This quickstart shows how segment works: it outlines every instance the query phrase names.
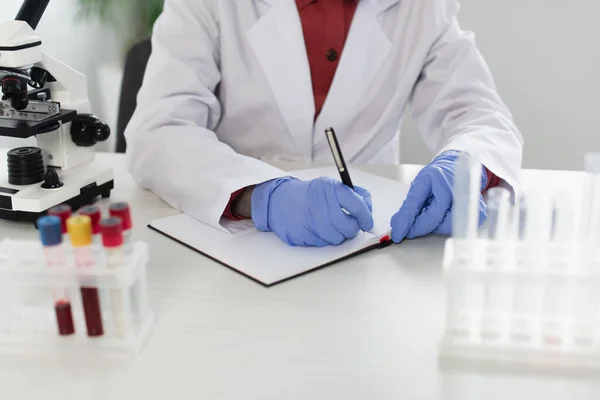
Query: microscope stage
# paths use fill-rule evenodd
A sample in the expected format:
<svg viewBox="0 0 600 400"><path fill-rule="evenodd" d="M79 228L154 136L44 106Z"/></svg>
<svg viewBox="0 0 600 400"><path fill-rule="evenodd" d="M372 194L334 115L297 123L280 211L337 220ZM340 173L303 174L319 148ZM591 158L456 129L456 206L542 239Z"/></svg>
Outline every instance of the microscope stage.
<svg viewBox="0 0 600 400"><path fill-rule="evenodd" d="M114 186L114 180L112 168L95 160L79 167L66 171L57 171L64 186L57 189L42 189L43 182L21 186L9 184L7 172L0 172L0 219L19 221L35 222L39 216L44 215L48 209L60 204L68 204L74 209L93 203L99 197L108 198Z"/></svg>
<svg viewBox="0 0 600 400"><path fill-rule="evenodd" d="M71 122L77 117L77 112L72 110L61 110L59 114L49 117L40 121L27 121L0 117L0 136L19 138L27 138L35 135L42 131L42 135L45 129L50 127L59 123L66 123ZM53 130L59 129L56 126Z"/></svg>

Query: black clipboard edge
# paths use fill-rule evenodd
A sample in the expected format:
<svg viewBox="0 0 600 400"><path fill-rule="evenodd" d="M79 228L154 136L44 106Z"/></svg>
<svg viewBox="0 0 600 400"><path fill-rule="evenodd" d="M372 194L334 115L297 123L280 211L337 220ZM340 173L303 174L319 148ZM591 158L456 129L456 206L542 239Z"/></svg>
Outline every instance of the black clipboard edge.
<svg viewBox="0 0 600 400"><path fill-rule="evenodd" d="M154 227L149 223L147 227L156 232L166 237L191 250L204 256L253 281L264 287L269 288L302 276L319 270L368 252L375 249L385 248L393 243L390 241L376 243L372 245L343 257L317 267L269 284L267 284L231 266L226 263L211 256L201 251L194 247L189 245L178 239L177 239Z"/></svg>

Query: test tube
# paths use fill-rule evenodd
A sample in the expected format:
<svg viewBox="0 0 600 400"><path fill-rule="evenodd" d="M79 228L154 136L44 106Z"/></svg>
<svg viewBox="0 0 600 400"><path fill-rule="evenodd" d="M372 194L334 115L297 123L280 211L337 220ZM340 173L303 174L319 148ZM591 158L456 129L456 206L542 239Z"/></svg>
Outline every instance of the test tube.
<svg viewBox="0 0 600 400"><path fill-rule="evenodd" d="M76 264L78 268L89 268L94 266L94 261L91 249L92 239L92 235L91 220L89 216L71 216L67 221L67 228L74 251ZM103 336L103 327L99 296L97 288L87 285L81 288L81 294L85 317L88 337Z"/></svg>
<svg viewBox="0 0 600 400"><path fill-rule="evenodd" d="M585 155L585 167L586 173L584 199L584 203L582 220L583 224L583 232L589 243L597 244L600 240L600 153L590 153Z"/></svg>
<svg viewBox="0 0 600 400"><path fill-rule="evenodd" d="M566 290L565 283L556 281L551 284L547 284L542 288L541 295L541 311L540 332L542 339L546 344L554 346L562 344L565 338L565 333L561 321L561 317L564 313L568 300L566 296Z"/></svg>
<svg viewBox="0 0 600 400"><path fill-rule="evenodd" d="M582 212L581 216L581 236L580 241L582 249L580 256L581 267L587 273L598 273L597 269L600 258L599 246L600 242L600 153L587 153L585 157L585 175ZM594 336L600 334L599 306L600 302L599 294L596 288L592 286L587 282L583 282L583 287L579 287L574 297L572 312L575 318L572 324L572 332L574 343L579 346L589 347L594 345ZM600 336L595 339L600 340Z"/></svg>
<svg viewBox="0 0 600 400"><path fill-rule="evenodd" d="M553 226L553 197L545 193L535 192L529 194L530 202L525 227L523 249L528 256L526 268L534 275L533 283L529 290L528 296L532 302L531 315L535 315L538 319L541 338L544 343L552 346L561 345L564 338L560 321L560 310L565 301L563 283L549 279L551 256L548 251L554 247L551 241Z"/></svg>
<svg viewBox="0 0 600 400"><path fill-rule="evenodd" d="M487 230L488 238L494 240L506 240L508 235L510 203L511 195L508 189L501 187L495 187L488 190L487 211L487 216L488 228Z"/></svg>
<svg viewBox="0 0 600 400"><path fill-rule="evenodd" d="M511 195L507 189L502 187L496 187L489 190L487 196L487 222L486 263L489 268L494 269L506 268L507 260L506 253L508 244L506 240L509 227L509 215ZM495 340L501 337L503 328L502 313L512 308L510 304L512 294L510 286L505 283L492 283L484 287L484 304L481 325L481 335L484 340Z"/></svg>
<svg viewBox="0 0 600 400"><path fill-rule="evenodd" d="M517 239L523 241L525 240L525 227L527 219L528 209L528 197L526 193L522 194L517 203L517 210L518 212L516 217L517 223Z"/></svg>
<svg viewBox="0 0 600 400"><path fill-rule="evenodd" d="M122 219L123 239L124 237L123 251L126 257L130 256L133 252L133 243L132 228L133 226L131 210L127 202L117 202L110 205L109 212L112 217L116 217ZM146 304L144 283L142 279L139 279L131 288L130 294L131 306L134 311L133 318L134 324L139 324L144 317L146 311L144 308Z"/></svg>
<svg viewBox="0 0 600 400"><path fill-rule="evenodd" d="M79 210L79 215L84 215L90 217L92 229L92 255L95 260L100 259L102 255L102 238L100 232L99 223L102 217L101 211L99 207L92 205L87 206L83 207Z"/></svg>
<svg viewBox="0 0 600 400"><path fill-rule="evenodd" d="M552 229L552 198L543 193L531 192L527 194L526 212L523 222L523 239L530 248L535 250L539 253L545 254L544 248L550 240Z"/></svg>
<svg viewBox="0 0 600 400"><path fill-rule="evenodd" d="M561 244L576 242L577 240L577 235L575 221L575 205L568 193L564 192L559 192L554 195L553 202L553 208L551 236L551 241Z"/></svg>
<svg viewBox="0 0 600 400"><path fill-rule="evenodd" d="M100 229L104 248L106 256L107 267L110 269L123 268L125 261L123 246L124 240L122 230L122 221L117 216L100 220ZM114 324L115 334L118 338L126 336L129 311L128 298L123 290L119 289L110 289L109 294Z"/></svg>
<svg viewBox="0 0 600 400"><path fill-rule="evenodd" d="M585 155L585 168L591 182L593 189L593 194L589 200L592 205L592 209L590 221L591 227L591 240L595 243L595 250L600 242L600 153L590 153ZM600 302L599 294L597 290L591 290L591 299L590 303L593 305L587 318L593 324L595 332L600 335L600 318L598 306ZM596 251L595 259L600 258L600 256ZM597 263L593 266L597 269Z"/></svg>
<svg viewBox="0 0 600 400"><path fill-rule="evenodd" d="M586 348L591 348L594 344L594 329L596 314L598 308L597 297L593 287L591 287L590 282L580 282L572 286L570 296L571 300L570 315L571 319L570 328L571 339L576 346Z"/></svg>
<svg viewBox="0 0 600 400"><path fill-rule="evenodd" d="M461 154L457 160L454 187L453 212L452 219L453 224L452 229L453 237L459 239L476 239L479 225L479 199L481 192L481 164L468 154Z"/></svg>
<svg viewBox="0 0 600 400"><path fill-rule="evenodd" d="M481 164L468 154L464 153L458 157L454 189L452 224L452 233L455 250L455 257L454 264L461 268L473 262L474 248L474 241L477 237L479 222L479 199L481 187ZM449 333L455 337L461 339L469 336L473 319L472 315L477 298L478 287L470 281L452 282L447 291L447 324Z"/></svg>
<svg viewBox="0 0 600 400"><path fill-rule="evenodd" d="M46 265L51 268L66 266L66 259L64 250L62 246L62 238L61 219L56 216L45 216L38 219L37 224L40 236L44 249L44 253ZM68 288L56 285L53 289L54 306L56 317L59 335L64 336L75 333L75 329L72 314L71 302L69 297Z"/></svg>
<svg viewBox="0 0 600 400"><path fill-rule="evenodd" d="M532 338L533 334L533 326L531 320L535 301L529 288L523 279L516 279L515 286L511 327L511 338L514 342L521 343L529 342ZM526 227L529 214L529 199L528 194L524 193L517 199L517 206L514 211L514 221L516 237L518 241L515 248L515 272L522 273L528 268L529 257L525 250Z"/></svg>
<svg viewBox="0 0 600 400"><path fill-rule="evenodd" d="M116 217L120 218L122 222L122 226L124 242L124 249L125 253L130 253L132 250L132 221L130 208L127 202L117 202L110 205L109 209L109 213L111 217Z"/></svg>
<svg viewBox="0 0 600 400"><path fill-rule="evenodd" d="M72 214L72 209L69 205L65 204L61 204L54 207L47 211L47 215L52 216L56 216L60 218L61 222L61 230L63 235L67 234L67 225L66 221Z"/></svg>
<svg viewBox="0 0 600 400"><path fill-rule="evenodd" d="M93 239L92 242L94 246L100 246L102 243L102 236L101 238L99 223L102 217L100 208L96 206L92 205L87 205L89 206L82 207L79 212L80 215L85 215L90 217L92 230Z"/></svg>
<svg viewBox="0 0 600 400"><path fill-rule="evenodd" d="M593 344L593 333L585 323L585 311L593 307L589 302L589 293L586 287L577 280L572 280L568 283L554 282L554 290L548 290L544 292L543 315L554 315L557 319L568 312L570 316L568 333L574 342L582 345ZM555 194L553 200L552 231L549 253L549 262L553 270L566 274L576 257L574 246L578 242L575 207L572 197L569 193L561 191ZM558 334L559 337L557 343L563 342Z"/></svg>

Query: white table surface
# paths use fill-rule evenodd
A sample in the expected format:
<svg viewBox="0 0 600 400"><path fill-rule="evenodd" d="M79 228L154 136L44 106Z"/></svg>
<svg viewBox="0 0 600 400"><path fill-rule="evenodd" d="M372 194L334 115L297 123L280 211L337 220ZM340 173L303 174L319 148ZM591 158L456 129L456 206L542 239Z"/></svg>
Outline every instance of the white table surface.
<svg viewBox="0 0 600 400"><path fill-rule="evenodd" d="M49 360L0 355L0 399L88 400L153 399L276 399L280 400L337 399L400 399L409 400L464 399L509 400L600 399L600 384L588 379L545 375L497 373L440 367L436 351L444 322L444 292L441 263L444 237L427 237L369 253L274 287L267 289L146 228L150 220L177 213L152 194L137 188L126 171L125 157L100 153L99 158L113 165L117 177L112 199L129 201L133 208L136 238L147 241L151 247L148 279L152 303L159 321L140 359L116 362L81 357L75 360ZM525 171L523 181L526 186L539 187L551 185L574 189L581 182L581 174L576 172ZM370 166L363 169L389 177L409 182L419 170L417 166ZM30 225L1 221L0 238L34 238L37 234Z"/></svg>

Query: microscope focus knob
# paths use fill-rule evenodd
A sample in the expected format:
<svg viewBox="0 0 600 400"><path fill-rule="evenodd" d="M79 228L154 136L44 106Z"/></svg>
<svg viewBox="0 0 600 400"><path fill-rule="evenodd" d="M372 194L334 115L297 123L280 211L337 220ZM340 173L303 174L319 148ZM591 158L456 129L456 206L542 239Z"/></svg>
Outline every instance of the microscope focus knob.
<svg viewBox="0 0 600 400"><path fill-rule="evenodd" d="M44 181L41 186L44 189L57 189L63 186L63 182L61 182L59 176L57 172L54 168L48 168L45 173L44 177Z"/></svg>
<svg viewBox="0 0 600 400"><path fill-rule="evenodd" d="M72 123L71 128L71 138L76 145L82 147L90 147L100 142L106 141L110 136L111 131L108 125L100 121L96 116L89 114L79 114Z"/></svg>

